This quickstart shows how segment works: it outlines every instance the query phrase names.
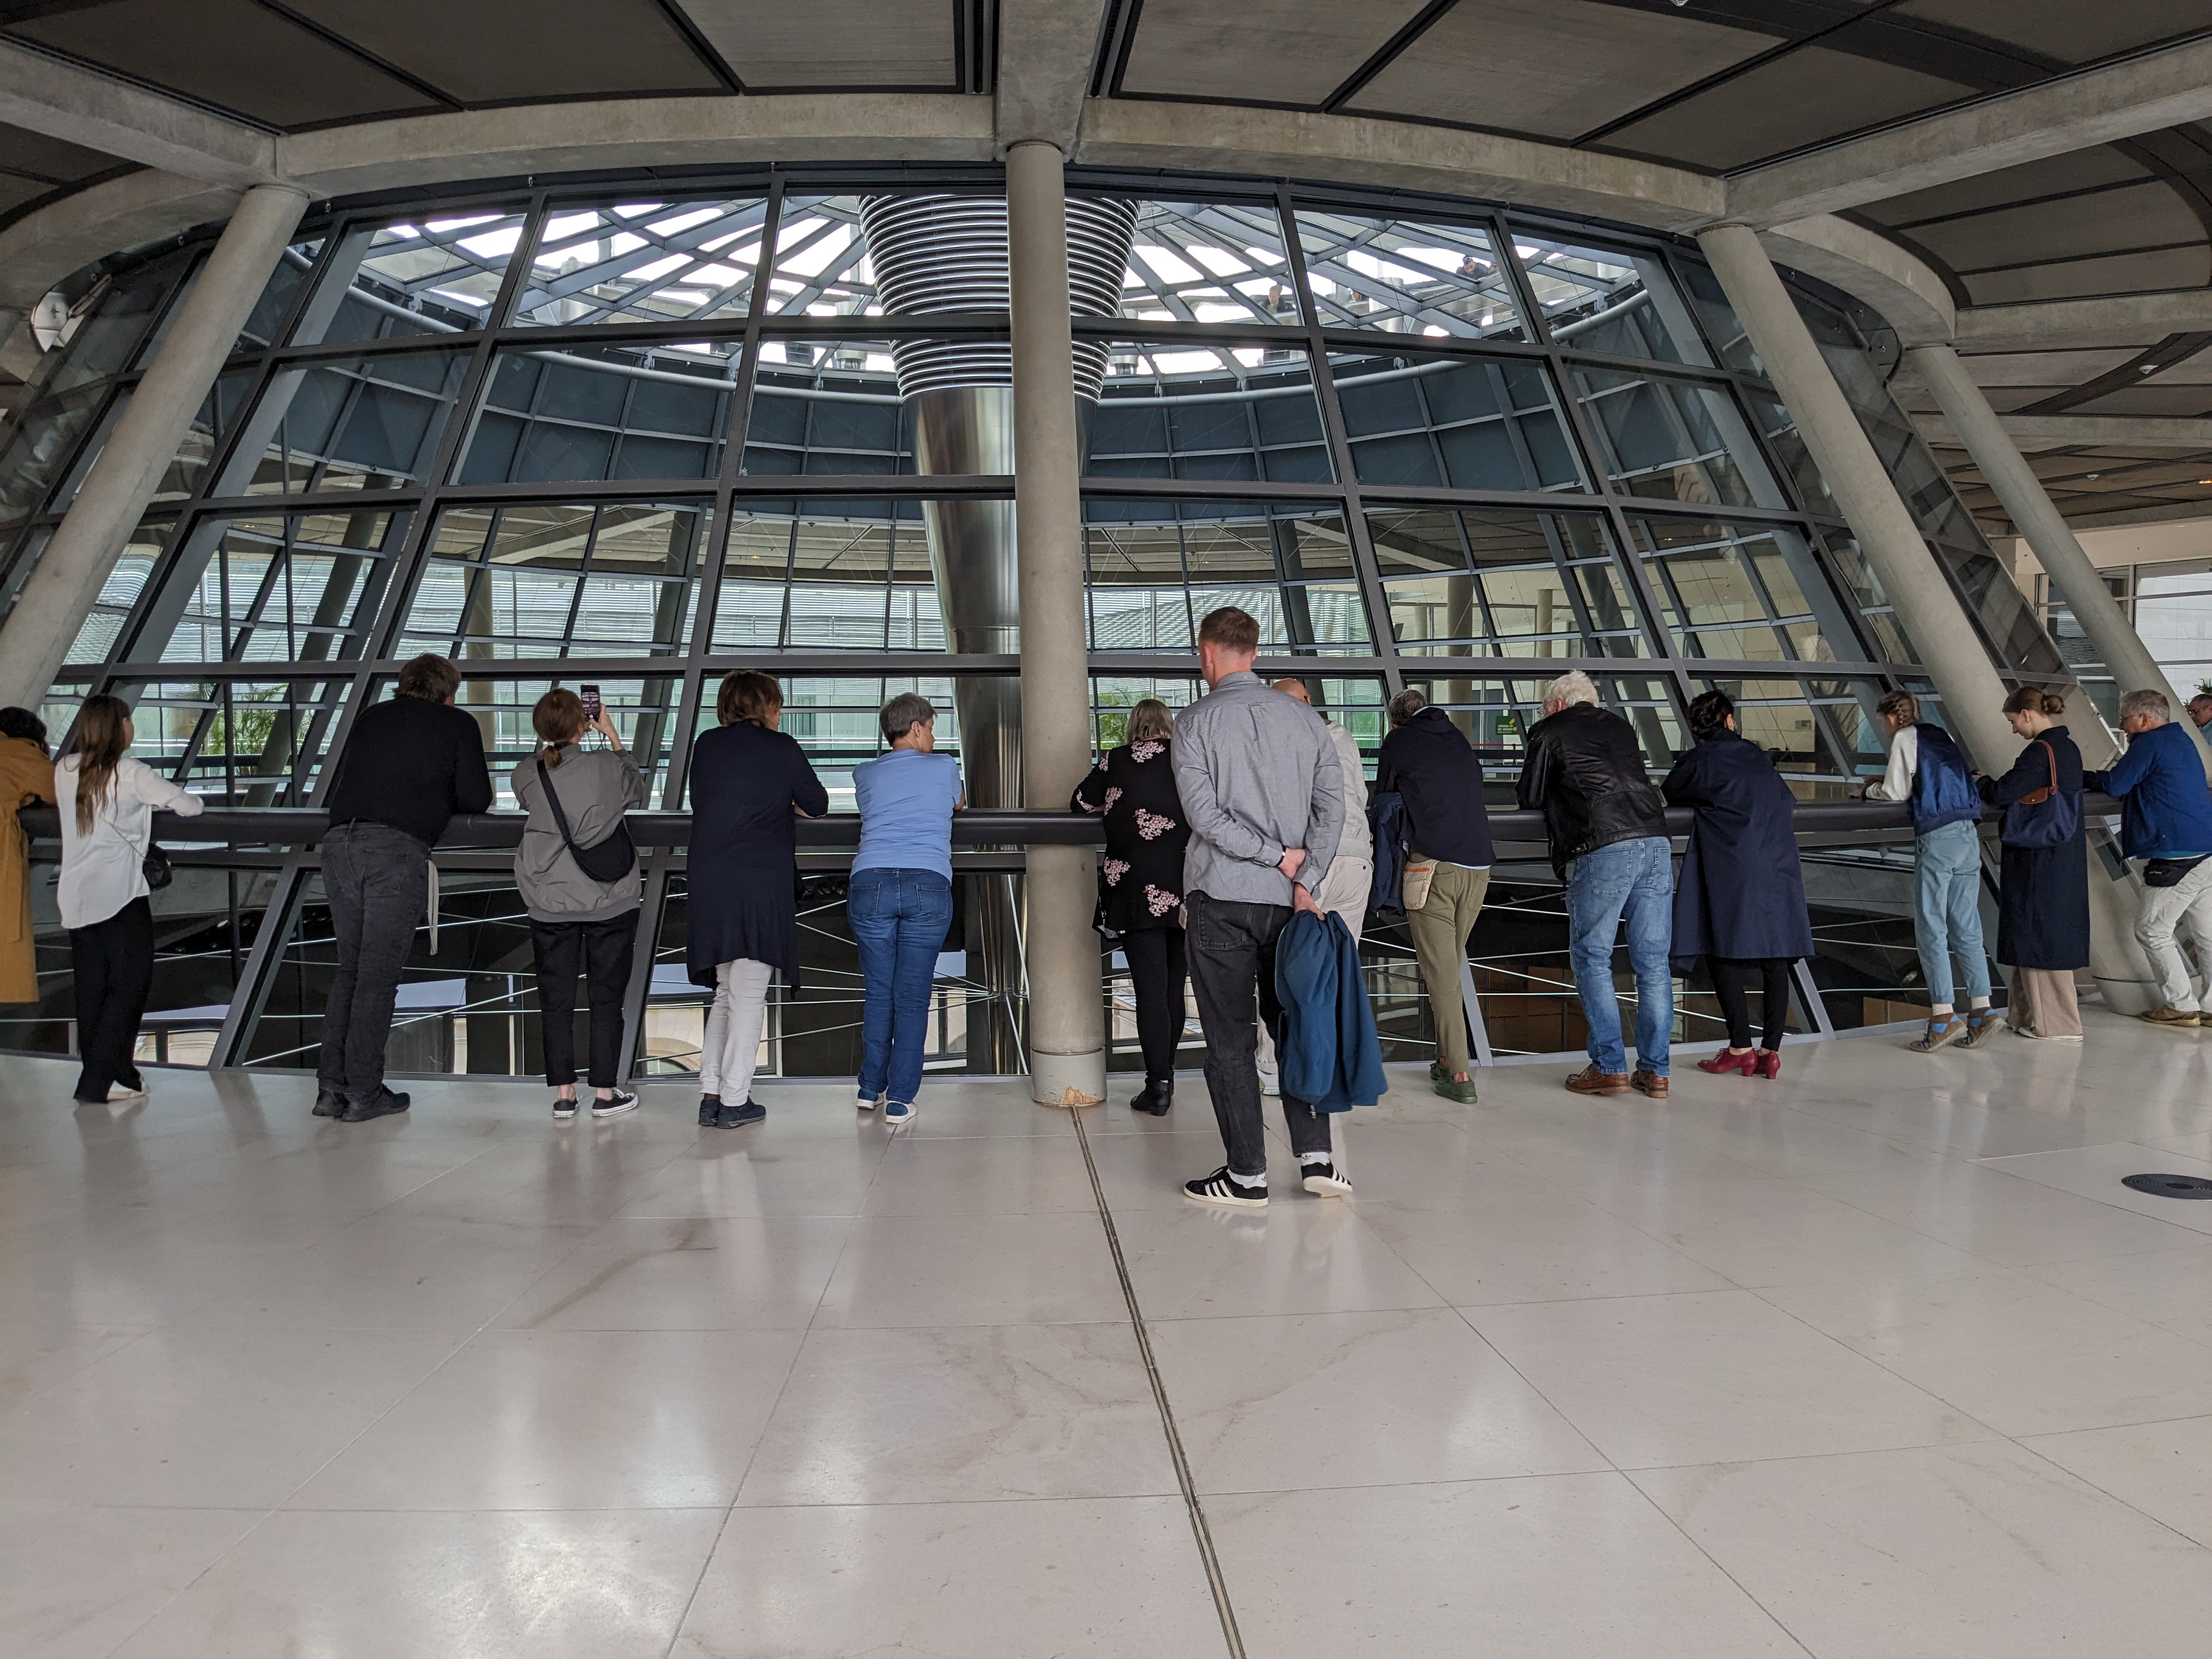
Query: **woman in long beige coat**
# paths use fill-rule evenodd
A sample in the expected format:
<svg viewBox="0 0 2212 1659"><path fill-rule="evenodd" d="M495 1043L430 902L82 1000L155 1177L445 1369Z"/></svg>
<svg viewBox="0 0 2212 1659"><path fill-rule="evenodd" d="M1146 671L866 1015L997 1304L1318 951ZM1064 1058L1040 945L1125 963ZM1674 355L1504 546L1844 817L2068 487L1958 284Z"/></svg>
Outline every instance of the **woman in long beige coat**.
<svg viewBox="0 0 2212 1659"><path fill-rule="evenodd" d="M27 840L15 815L21 806L35 803L55 804L54 768L46 753L45 724L27 710L13 707L0 709L0 1003L26 1003L39 1000L31 911Z"/></svg>

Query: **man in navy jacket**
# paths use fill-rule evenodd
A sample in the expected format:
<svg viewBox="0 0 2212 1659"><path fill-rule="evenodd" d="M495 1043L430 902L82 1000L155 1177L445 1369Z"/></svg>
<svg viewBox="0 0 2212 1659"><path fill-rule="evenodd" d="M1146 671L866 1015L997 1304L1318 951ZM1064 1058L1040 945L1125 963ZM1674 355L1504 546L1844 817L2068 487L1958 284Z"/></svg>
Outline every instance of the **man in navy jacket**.
<svg viewBox="0 0 2212 1659"><path fill-rule="evenodd" d="M2084 773L2085 787L2123 799L2123 854L2148 860L2136 932L2157 977L2160 1002L2142 1017L2161 1024L2193 1026L2204 1023L2205 1015L2176 934L2185 920L2200 957L2212 949L2212 797L2197 749L2188 732L2171 721L2171 705L2164 692L2142 689L2125 693L2120 702L2121 726L2130 739L2125 752L2108 771ZM2156 884L2166 876L2179 877L2166 884Z"/></svg>

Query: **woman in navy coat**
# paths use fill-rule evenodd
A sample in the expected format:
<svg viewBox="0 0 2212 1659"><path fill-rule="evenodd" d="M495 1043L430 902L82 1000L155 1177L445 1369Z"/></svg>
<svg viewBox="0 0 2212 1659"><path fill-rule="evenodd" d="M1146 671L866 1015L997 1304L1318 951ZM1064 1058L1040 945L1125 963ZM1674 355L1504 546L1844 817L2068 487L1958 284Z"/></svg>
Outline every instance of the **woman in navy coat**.
<svg viewBox="0 0 2212 1659"><path fill-rule="evenodd" d="M2002 845L1996 960L2014 969L2008 986L2008 1022L2012 1030L2025 1036L2080 1042L2082 1030L2076 998L2074 971L2088 964L2090 933L2087 854L2080 805L2084 782L2081 755L2064 726L2053 723L2065 710L2063 698L2035 688L2021 688L2008 697L2003 709L2015 734L2030 740L2002 778L1978 780L1984 801L2008 809L2033 792L2055 786L2075 806L2075 830L2070 839L2048 848Z"/></svg>
<svg viewBox="0 0 2212 1659"><path fill-rule="evenodd" d="M1697 745L1678 761L1662 787L1668 802L1695 812L1674 898L1672 956L1678 970L1687 971L1702 954L1730 1030L1729 1049L1698 1064L1704 1071L1778 1078L1780 1045L1788 1019L1790 966L1814 949L1792 819L1795 798L1766 754L1737 733L1733 702L1716 690L1698 696L1689 706L1689 721ZM1753 966L1763 973L1764 1042L1754 1052L1744 981Z"/></svg>
<svg viewBox="0 0 2212 1659"><path fill-rule="evenodd" d="M749 1097L772 969L782 972L787 987L797 984L795 818L827 812L828 794L794 738L778 731L782 708L781 687L767 674L739 669L725 677L716 702L720 726L696 739L689 775L692 824L687 871L686 956L690 979L715 990L702 1035L701 1126L744 1127L767 1115Z"/></svg>

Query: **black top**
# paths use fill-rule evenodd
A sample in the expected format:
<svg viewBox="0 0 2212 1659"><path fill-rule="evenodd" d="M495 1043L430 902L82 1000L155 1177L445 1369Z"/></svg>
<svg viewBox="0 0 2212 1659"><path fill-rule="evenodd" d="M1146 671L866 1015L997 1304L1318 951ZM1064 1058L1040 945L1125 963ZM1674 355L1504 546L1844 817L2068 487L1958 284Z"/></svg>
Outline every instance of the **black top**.
<svg viewBox="0 0 2212 1659"><path fill-rule="evenodd" d="M1793 825L1795 797L1765 750L1724 727L1706 736L1679 760L1662 786L1668 803L1695 811L1674 896L1671 957L1686 972L1700 954L1736 960L1798 959L1814 951Z"/></svg>
<svg viewBox="0 0 2212 1659"><path fill-rule="evenodd" d="M1442 708L1425 707L1386 735L1380 747L1376 794L1395 789L1402 797L1408 817L1413 849L1425 856L1469 867L1486 867L1493 862L1494 854L1483 793L1483 775L1480 761L1468 740Z"/></svg>
<svg viewBox="0 0 2212 1659"><path fill-rule="evenodd" d="M1645 774L1642 753L1633 729L1625 719L1594 704L1571 704L1536 723L1528 733L1526 757L1516 789L1520 806L1545 813L1552 862L1563 878L1567 862L1601 848L1628 840L1666 835L1664 805Z"/></svg>
<svg viewBox="0 0 2212 1659"><path fill-rule="evenodd" d="M1983 799L1999 807L2011 807L2026 793L2051 785L2054 763L2058 789L2073 799L2076 811L2076 832L2068 842L2049 848L2001 845L1996 960L2009 967L2063 971L2088 966L2090 932L2087 847L2079 809L2084 779L2081 755L2065 726L2055 725L2028 743L2002 778L1978 780Z"/></svg>
<svg viewBox="0 0 2212 1659"><path fill-rule="evenodd" d="M1183 856L1190 835L1177 790L1170 742L1152 739L1110 750L1073 793L1070 810L1102 815L1107 842L1101 867L1098 924L1107 932L1118 934L1178 925L1177 912L1183 901Z"/></svg>
<svg viewBox="0 0 2212 1659"><path fill-rule="evenodd" d="M382 823L434 845L454 815L487 812L495 799L480 731L475 717L442 702L413 696L398 696L363 709L346 741L326 804L331 825L362 820Z"/></svg>
<svg viewBox="0 0 2212 1659"><path fill-rule="evenodd" d="M789 985L797 985L799 964L796 920L795 810L819 817L829 810L828 794L794 738L746 720L707 731L694 744L690 769L691 832L687 871L687 972L694 984L712 985L718 964L748 958L778 968Z"/></svg>

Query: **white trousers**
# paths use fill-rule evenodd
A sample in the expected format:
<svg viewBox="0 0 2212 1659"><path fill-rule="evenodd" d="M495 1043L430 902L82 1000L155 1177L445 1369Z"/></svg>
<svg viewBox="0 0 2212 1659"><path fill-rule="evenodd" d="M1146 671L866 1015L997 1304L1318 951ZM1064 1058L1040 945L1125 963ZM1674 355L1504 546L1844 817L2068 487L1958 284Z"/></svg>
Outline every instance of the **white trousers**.
<svg viewBox="0 0 2212 1659"><path fill-rule="evenodd" d="M707 1012L702 1048L701 1091L733 1106L748 1102L763 1028L765 1003L773 972L770 965L753 960L742 959L718 965L715 994Z"/></svg>
<svg viewBox="0 0 2212 1659"><path fill-rule="evenodd" d="M1374 875L1373 860L1340 856L1334 861L1314 896L1324 910L1342 918L1355 943L1360 940ZM1273 1093L1279 1069L1275 1042L1263 1022L1257 1025L1256 1066L1269 1093Z"/></svg>
<svg viewBox="0 0 2212 1659"><path fill-rule="evenodd" d="M2212 950L2212 859L2191 870L2180 883L2167 888L2144 887L2140 899L2136 933L2157 979L2161 1002L2180 1011L2197 1011L2199 1005L2188 963L2177 941L2177 931L2185 922L2201 958Z"/></svg>

